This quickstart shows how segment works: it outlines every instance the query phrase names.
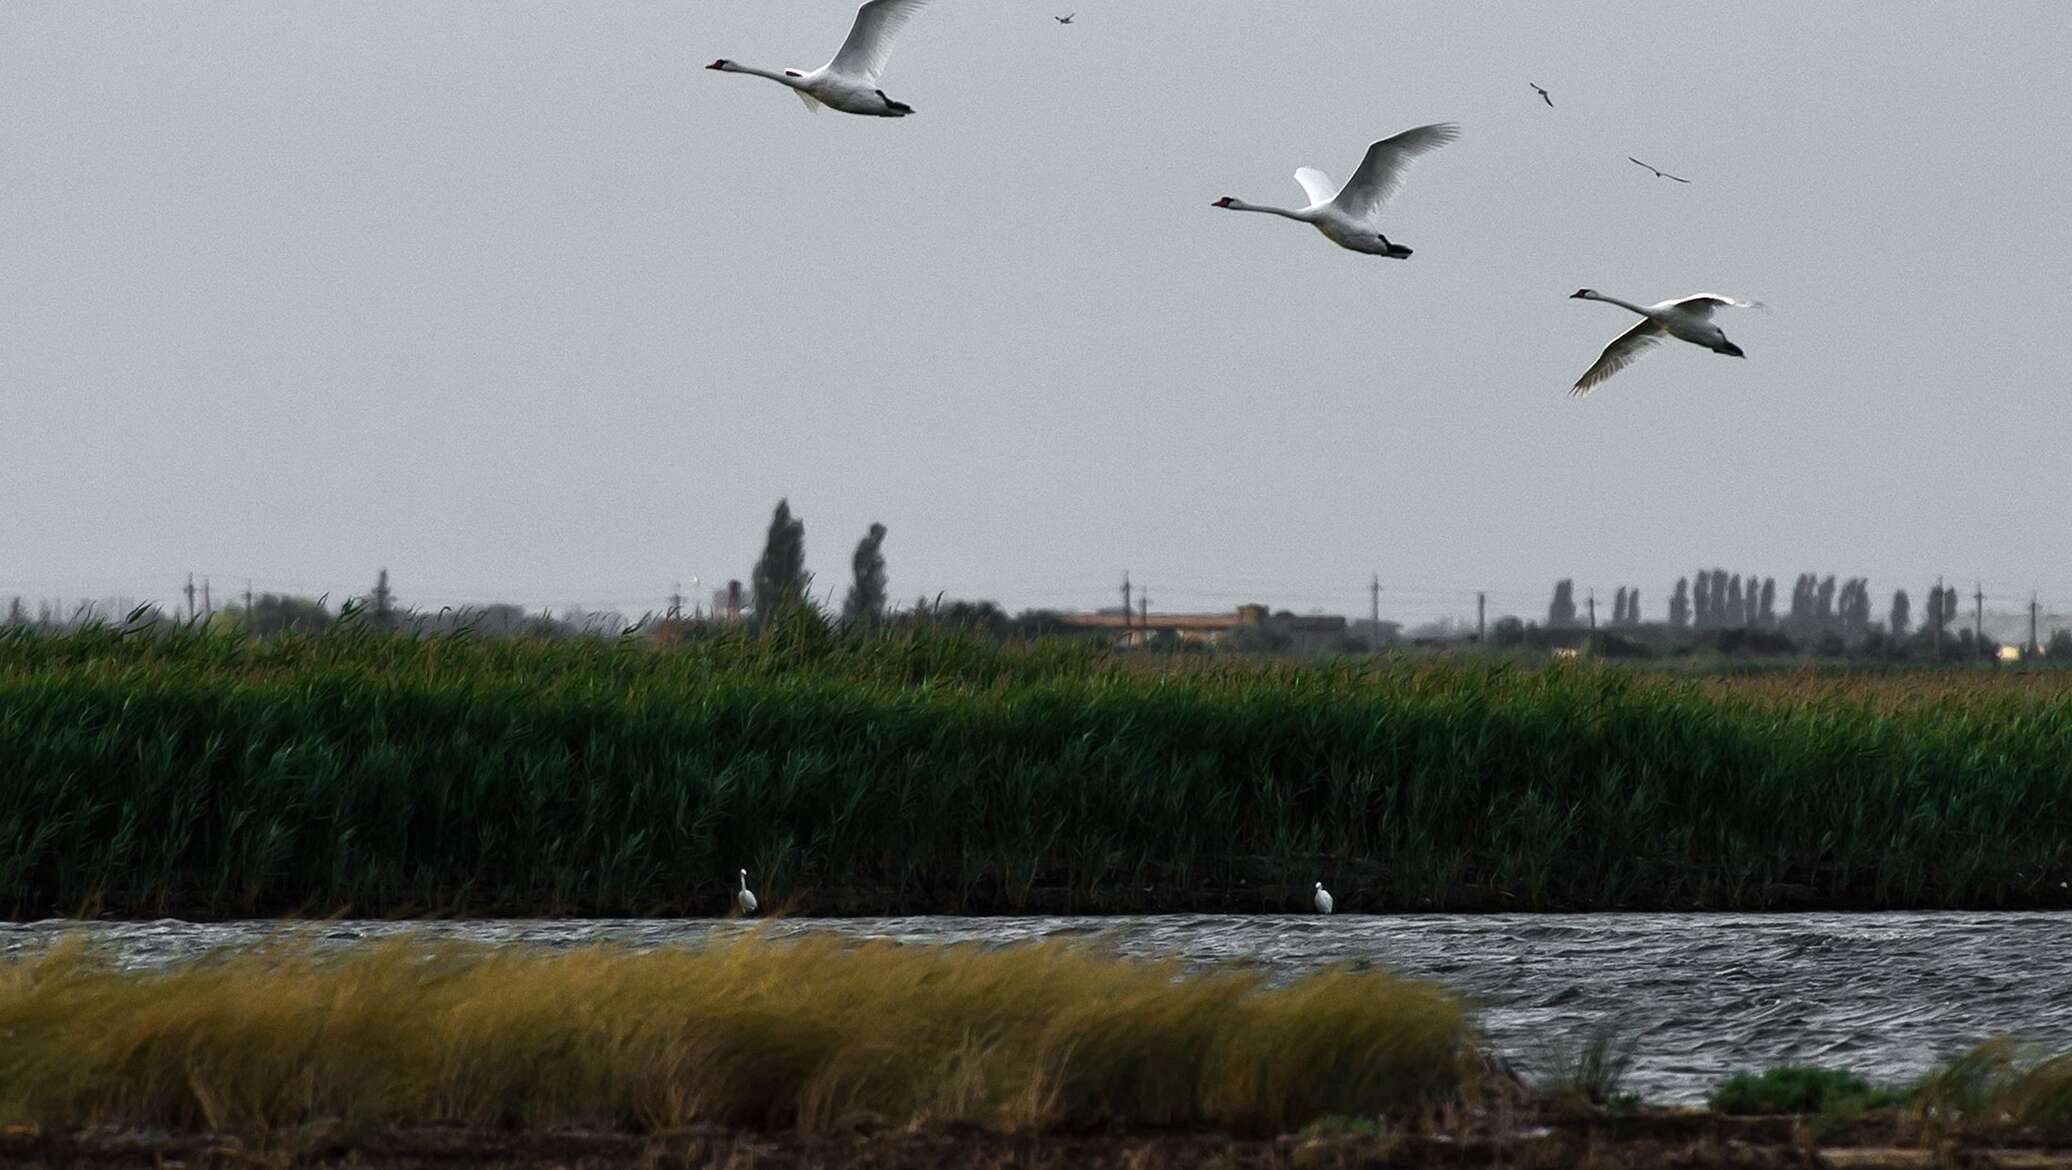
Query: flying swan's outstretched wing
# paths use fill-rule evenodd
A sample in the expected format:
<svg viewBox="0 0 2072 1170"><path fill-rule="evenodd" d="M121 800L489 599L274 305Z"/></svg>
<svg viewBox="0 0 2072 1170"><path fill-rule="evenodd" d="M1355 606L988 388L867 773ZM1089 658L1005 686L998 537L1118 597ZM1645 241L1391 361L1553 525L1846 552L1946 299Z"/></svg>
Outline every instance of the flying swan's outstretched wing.
<svg viewBox="0 0 2072 1170"><path fill-rule="evenodd" d="M1720 294L1702 293L1680 298L1671 303L1686 314L1701 318L1710 318L1715 307L1724 306L1742 308L1762 308L1760 302L1740 299Z"/></svg>
<svg viewBox="0 0 2072 1170"><path fill-rule="evenodd" d="M1666 330L1653 320L1644 318L1606 346L1596 361L1577 381L1571 391L1574 396L1584 395L1597 385L1631 364L1668 336Z"/></svg>
<svg viewBox="0 0 2072 1170"><path fill-rule="evenodd" d="M928 0L868 0L860 6L848 38L827 67L834 72L864 79L874 86L878 83L889 59L897 33Z"/></svg>
<svg viewBox="0 0 2072 1170"><path fill-rule="evenodd" d="M1414 158L1458 139L1460 132L1457 125L1444 123L1417 127L1371 144L1360 166L1335 199L1335 206L1342 212L1356 219L1371 219L1401 187L1409 162Z"/></svg>
<svg viewBox="0 0 2072 1170"><path fill-rule="evenodd" d="M1301 185L1308 197L1312 207L1328 203L1337 196L1338 188L1326 174L1317 168L1309 167L1301 167L1294 172L1294 179Z"/></svg>

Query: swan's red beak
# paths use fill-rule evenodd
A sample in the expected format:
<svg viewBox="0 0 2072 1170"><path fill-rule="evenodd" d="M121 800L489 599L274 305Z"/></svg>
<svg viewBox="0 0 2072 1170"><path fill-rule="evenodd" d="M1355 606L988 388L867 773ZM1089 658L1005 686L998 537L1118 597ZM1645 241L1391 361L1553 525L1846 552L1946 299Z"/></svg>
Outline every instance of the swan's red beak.
<svg viewBox="0 0 2072 1170"><path fill-rule="evenodd" d="M719 59L704 67L710 70L723 70L725 66L729 64L729 61L725 59Z"/></svg>
<svg viewBox="0 0 2072 1170"><path fill-rule="evenodd" d="M1222 208L1227 208L1231 206L1234 201L1232 197L1223 197L1213 203L1212 206Z"/></svg>

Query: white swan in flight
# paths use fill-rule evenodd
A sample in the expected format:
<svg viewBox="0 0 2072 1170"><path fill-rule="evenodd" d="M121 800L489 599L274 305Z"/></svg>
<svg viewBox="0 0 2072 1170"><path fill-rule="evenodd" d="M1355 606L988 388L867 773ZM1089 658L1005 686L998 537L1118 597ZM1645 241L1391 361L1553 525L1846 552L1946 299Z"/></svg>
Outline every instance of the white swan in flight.
<svg viewBox="0 0 2072 1170"><path fill-rule="evenodd" d="M1607 345L1595 363L1576 382L1570 393L1579 397L1630 364L1667 337L1673 337L1729 356L1746 357L1742 350L1726 338L1722 329L1710 320L1715 307L1726 306L1745 308L1758 307L1758 303L1712 293L1700 293L1647 306L1637 305L1584 288L1571 295L1571 299L1595 300L1618 305L1641 315L1643 319Z"/></svg>
<svg viewBox="0 0 2072 1170"><path fill-rule="evenodd" d="M1379 213L1387 201L1401 186L1410 160L1459 138L1459 127L1450 123L1420 126L1371 144L1359 168L1341 190L1321 171L1307 166L1293 173L1311 201L1307 207L1297 210L1250 204L1230 196L1217 200L1212 206L1235 210L1265 212L1311 224L1338 245L1357 252L1400 259L1410 257L1412 249L1390 242L1378 229Z"/></svg>
<svg viewBox="0 0 2072 1170"><path fill-rule="evenodd" d="M1319 880L1315 885L1314 902L1317 912L1328 915L1333 912L1334 901L1331 894L1323 886Z"/></svg>
<svg viewBox="0 0 2072 1170"><path fill-rule="evenodd" d="M915 112L911 106L890 99L878 85L890 56L897 33L928 0L866 0L859 8L849 36L832 60L817 70L802 72L789 69L777 72L745 66L724 58L714 61L707 69L765 77L790 87L811 110L823 104L843 112L877 117L903 117Z"/></svg>
<svg viewBox="0 0 2072 1170"><path fill-rule="evenodd" d="M748 888L746 878L747 872L744 867L740 872L740 887L737 893L736 902L741 913L745 915L752 914L757 910L758 904L756 897Z"/></svg>

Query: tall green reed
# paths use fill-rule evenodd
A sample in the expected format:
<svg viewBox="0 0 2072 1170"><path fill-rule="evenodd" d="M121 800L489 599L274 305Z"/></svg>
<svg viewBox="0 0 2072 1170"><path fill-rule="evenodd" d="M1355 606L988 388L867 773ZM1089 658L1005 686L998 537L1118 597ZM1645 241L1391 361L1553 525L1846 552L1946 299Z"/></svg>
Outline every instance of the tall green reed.
<svg viewBox="0 0 2072 1170"><path fill-rule="evenodd" d="M760 635L734 629L653 643L392 636L361 629L256 643L204 632L0 634L0 906L24 914L101 907L129 913L719 911L736 868L750 867L767 902L865 910L1055 906L1100 910L1200 905L1273 906L1325 875L1348 907L1772 905L1782 890L1849 905L1995 905L2030 895L2041 876L2064 868L2072 835L2072 701L2063 693L1991 694L1885 707L1816 696L1778 703L1598 666L1488 663L1192 664L1171 674L1076 643L1005 644L926 630L868 636L803 622Z"/></svg>

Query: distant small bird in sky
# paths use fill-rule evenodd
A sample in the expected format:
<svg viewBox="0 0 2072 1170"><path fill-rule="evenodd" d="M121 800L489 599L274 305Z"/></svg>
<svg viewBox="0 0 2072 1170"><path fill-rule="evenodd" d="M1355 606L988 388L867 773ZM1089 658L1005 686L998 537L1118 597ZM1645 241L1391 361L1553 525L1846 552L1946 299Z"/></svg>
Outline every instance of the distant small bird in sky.
<svg viewBox="0 0 2072 1170"><path fill-rule="evenodd" d="M1688 184L1692 181L1660 170L1629 155L1629 161L1651 171L1657 178L1664 178L1681 183Z"/></svg>
<svg viewBox="0 0 2072 1170"><path fill-rule="evenodd" d="M1062 25L1069 25L1073 22L1076 12L1062 16L1054 16L1055 20Z"/></svg>
<svg viewBox="0 0 2072 1170"><path fill-rule="evenodd" d="M1550 108L1554 108L1551 100L1548 90L1534 83L1528 82L1529 86L1538 93Z"/></svg>

